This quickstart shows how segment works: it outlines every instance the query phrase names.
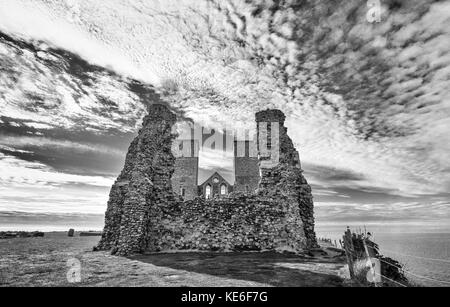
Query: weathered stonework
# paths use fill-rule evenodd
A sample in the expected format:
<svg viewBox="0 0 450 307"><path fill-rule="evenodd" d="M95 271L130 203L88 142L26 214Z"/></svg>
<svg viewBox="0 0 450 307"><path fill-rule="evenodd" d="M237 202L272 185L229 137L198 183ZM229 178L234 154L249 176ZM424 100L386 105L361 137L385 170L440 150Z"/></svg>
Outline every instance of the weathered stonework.
<svg viewBox="0 0 450 307"><path fill-rule="evenodd" d="M240 141L234 140L234 161L235 178L234 191L239 192L250 194L254 193L257 189L259 185L260 180L259 167L259 162L256 153L252 147L255 146L254 142L246 141Z"/></svg>
<svg viewBox="0 0 450 307"><path fill-rule="evenodd" d="M166 106L157 104L149 106L149 114L144 118L143 126L138 135L131 144L127 155L124 168L112 188L105 217L105 225L103 234L98 249L111 249L115 253L123 255L142 252L147 248L147 239L154 231L154 217L159 210L158 208L174 202L175 198L172 191L171 178L174 171L175 158L172 153L171 146L174 136L171 130L176 121L176 116Z"/></svg>
<svg viewBox="0 0 450 307"><path fill-rule="evenodd" d="M266 169L261 162L261 177L260 189L269 195L283 195L287 197L292 201L298 204L303 224L303 231L306 237L307 247L312 248L318 247L314 227L314 218L313 199L310 187L303 175L298 152L295 148L292 141L287 133L287 129L284 125L285 121L285 116L280 110L268 110L256 113L256 117L258 137L258 151L260 154L260 162L266 159L266 152L262 153L260 141L267 139L271 146L267 146L268 152L272 152L272 156L276 157L277 165ZM262 129L263 123L268 129ZM274 123L277 125L270 125Z"/></svg>
<svg viewBox="0 0 450 307"><path fill-rule="evenodd" d="M269 134L272 139L278 139L280 147L280 163L273 167L261 169L262 177L256 194L252 195L233 193L222 199L205 200L201 198L184 201L172 190L171 176L174 172L175 158L171 150L171 146L175 136L171 132L171 127L176 121L176 117L166 106L152 104L149 108L149 115L145 117L142 129L131 145L127 156L124 169L112 188L105 218L105 227L98 249L111 249L113 253L124 255L147 252L177 250L211 250L215 251L270 250L285 250L300 252L316 246L311 189L302 175L298 155L284 127L284 116L280 111L272 110L258 113L256 117L258 124L264 120L277 121L280 125L280 134L279 139Z"/></svg>
<svg viewBox="0 0 450 307"><path fill-rule="evenodd" d="M172 145L172 151L176 157L174 172L172 176L172 185L173 191L181 196L185 200L191 200L198 196L198 178L199 156L199 142L192 140L175 140Z"/></svg>
<svg viewBox="0 0 450 307"><path fill-rule="evenodd" d="M181 202L176 202L169 206L161 208L161 214L156 222L156 233L148 240L149 251L203 250L222 251L238 251L251 250L255 251L272 250L298 252L305 251L306 243L302 228L302 221L299 215L298 206L293 206L286 198L282 197L276 199L258 196L237 196L228 198L212 200L200 198L191 201Z"/></svg>

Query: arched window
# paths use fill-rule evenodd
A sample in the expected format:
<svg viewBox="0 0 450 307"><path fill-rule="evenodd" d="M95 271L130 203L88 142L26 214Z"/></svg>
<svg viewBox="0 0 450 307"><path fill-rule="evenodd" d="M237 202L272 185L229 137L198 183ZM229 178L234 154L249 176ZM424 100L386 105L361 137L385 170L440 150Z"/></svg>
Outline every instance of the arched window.
<svg viewBox="0 0 450 307"><path fill-rule="evenodd" d="M181 188L181 189L180 193L182 197L185 197L186 191L186 189L185 188Z"/></svg>
<svg viewBox="0 0 450 307"><path fill-rule="evenodd" d="M221 189L220 191L221 195L226 195L227 193L227 186L224 184L221 185Z"/></svg>
<svg viewBox="0 0 450 307"><path fill-rule="evenodd" d="M205 189L205 198L207 199L211 198L211 185L208 184Z"/></svg>

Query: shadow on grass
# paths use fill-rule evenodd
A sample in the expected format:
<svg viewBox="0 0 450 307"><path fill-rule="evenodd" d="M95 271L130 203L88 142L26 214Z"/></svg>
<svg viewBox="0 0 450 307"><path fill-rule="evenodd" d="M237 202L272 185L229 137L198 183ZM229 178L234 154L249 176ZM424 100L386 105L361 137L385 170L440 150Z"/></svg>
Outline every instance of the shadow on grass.
<svg viewBox="0 0 450 307"><path fill-rule="evenodd" d="M289 254L265 253L195 253L156 254L152 254L140 255L129 257L130 259L152 264L161 267L167 267L175 269L204 274L225 278L251 281L278 287L336 287L343 286L343 280L330 270L323 269L323 264L320 264L315 261ZM331 262L325 265L340 267L340 266Z"/></svg>

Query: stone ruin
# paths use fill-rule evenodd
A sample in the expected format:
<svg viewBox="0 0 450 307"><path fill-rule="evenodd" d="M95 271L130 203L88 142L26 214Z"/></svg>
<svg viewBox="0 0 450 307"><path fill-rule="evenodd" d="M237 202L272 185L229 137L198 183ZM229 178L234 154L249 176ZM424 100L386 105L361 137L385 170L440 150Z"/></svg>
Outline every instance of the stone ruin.
<svg viewBox="0 0 450 307"><path fill-rule="evenodd" d="M176 137L172 132L172 127L177 121L176 115L166 106L158 104L149 106L149 114L144 118L142 128L131 144L127 154L124 168L112 187L105 217L105 227L97 250L111 250L111 254L124 255L149 252L184 251L286 251L300 253L317 246L314 228L313 203L310 187L302 174L298 153L287 133L287 129L284 125L285 117L280 110L267 110L256 114L258 139L257 147L260 163L261 177L257 191L251 194L239 193L232 193L228 197L219 199L206 199L198 197L184 201L172 189L171 178L175 170L176 159L171 149L172 143ZM274 131L263 127L265 122L277 122L279 128ZM266 160L272 158L273 154L280 162L272 165ZM263 148L269 148L269 153L265 152ZM272 148L280 148L274 152Z"/></svg>

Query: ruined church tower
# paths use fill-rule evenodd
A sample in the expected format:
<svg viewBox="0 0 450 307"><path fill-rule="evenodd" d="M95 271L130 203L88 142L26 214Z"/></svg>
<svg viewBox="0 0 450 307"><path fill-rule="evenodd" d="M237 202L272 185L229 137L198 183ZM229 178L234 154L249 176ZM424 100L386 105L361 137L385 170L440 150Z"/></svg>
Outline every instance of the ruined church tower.
<svg viewBox="0 0 450 307"><path fill-rule="evenodd" d="M142 126L136 138L132 141L127 154L124 167L111 189L105 217L105 225L101 240L96 249L101 250L111 249L113 254L124 255L142 252L148 247L158 225L154 221L160 217L160 207L175 201L171 182L171 178L174 171L175 158L172 152L172 143L175 136L172 132L172 128L176 121L176 116L166 105L154 104L148 107L148 115L144 117Z"/></svg>
<svg viewBox="0 0 450 307"><path fill-rule="evenodd" d="M298 204L299 212L303 225L303 230L308 248L314 248L318 246L314 228L315 224L313 198L311 188L304 176L299 157L299 154L287 132L287 128L284 126L286 117L282 111L274 109L258 112L255 117L257 125L257 145L261 174L261 179L259 187L262 193L275 194L281 194L285 195Z"/></svg>
<svg viewBox="0 0 450 307"><path fill-rule="evenodd" d="M235 178L234 191L239 192L251 194L257 190L259 183L260 179L259 166L259 161L257 155L256 148L256 144L252 141L247 140L243 141L234 140L234 166Z"/></svg>
<svg viewBox="0 0 450 307"><path fill-rule="evenodd" d="M172 177L172 185L173 191L181 196L185 200L191 200L198 196L198 178L199 156L199 140L189 139L191 140L176 140L173 142L172 151L176 157L174 173Z"/></svg>

